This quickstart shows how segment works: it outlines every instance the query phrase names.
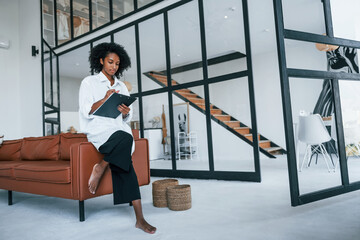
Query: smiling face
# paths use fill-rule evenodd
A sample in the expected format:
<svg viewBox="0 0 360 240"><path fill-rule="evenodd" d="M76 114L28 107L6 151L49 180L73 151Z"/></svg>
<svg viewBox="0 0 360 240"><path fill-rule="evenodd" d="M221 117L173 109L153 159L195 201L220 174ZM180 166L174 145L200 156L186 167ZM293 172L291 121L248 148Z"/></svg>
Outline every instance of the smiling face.
<svg viewBox="0 0 360 240"><path fill-rule="evenodd" d="M115 53L109 53L104 59L100 59L100 63L103 65L102 72L109 78L110 76L111 80L114 74L118 71L120 63L120 59L118 55Z"/></svg>

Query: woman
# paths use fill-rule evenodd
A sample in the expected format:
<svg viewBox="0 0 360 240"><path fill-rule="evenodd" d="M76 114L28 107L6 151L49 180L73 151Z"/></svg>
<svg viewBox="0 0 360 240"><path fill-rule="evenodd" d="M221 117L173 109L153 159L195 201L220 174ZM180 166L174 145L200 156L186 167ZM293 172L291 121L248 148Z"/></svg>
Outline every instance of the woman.
<svg viewBox="0 0 360 240"><path fill-rule="evenodd" d="M116 119L98 116L91 114L113 93L120 93L126 95L130 95L124 83L117 78L122 75L123 71L130 67L130 59L123 47L114 43L101 43L92 49L89 59L91 69L100 74L86 77L81 84L79 94L79 110L80 128L82 132L86 133L89 141L97 148L100 153L104 154L104 159L100 162L94 165L92 173L89 180L89 191L94 195L105 169L109 166L111 170L113 183L114 204L127 203L132 203L136 216L136 227L141 229L149 233L155 233L156 228L147 223L143 216L138 181L132 163L131 156L134 151L134 144L131 129L127 123L130 122L132 115L132 109L123 104L117 107L121 114Z"/></svg>

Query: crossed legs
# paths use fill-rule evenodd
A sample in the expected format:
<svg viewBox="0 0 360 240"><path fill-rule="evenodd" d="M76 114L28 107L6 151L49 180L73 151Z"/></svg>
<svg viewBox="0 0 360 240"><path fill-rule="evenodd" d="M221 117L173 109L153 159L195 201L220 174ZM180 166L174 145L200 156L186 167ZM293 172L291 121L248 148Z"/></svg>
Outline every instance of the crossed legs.
<svg viewBox="0 0 360 240"><path fill-rule="evenodd" d="M101 162L94 165L92 173L89 179L88 185L90 193L95 194L97 188L100 182L102 176L109 165L106 161L102 160ZM156 228L149 224L144 218L142 210L141 199L136 199L138 200L133 200L132 203L136 217L136 222L135 227L141 229L146 232L152 234L156 232Z"/></svg>

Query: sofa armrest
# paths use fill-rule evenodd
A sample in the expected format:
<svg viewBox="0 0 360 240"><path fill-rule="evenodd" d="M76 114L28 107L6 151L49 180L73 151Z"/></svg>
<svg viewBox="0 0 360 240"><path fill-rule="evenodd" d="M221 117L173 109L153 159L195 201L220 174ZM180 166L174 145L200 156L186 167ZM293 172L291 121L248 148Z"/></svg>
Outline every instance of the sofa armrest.
<svg viewBox="0 0 360 240"><path fill-rule="evenodd" d="M105 172L99 185L95 195L91 194L88 189L88 182L94 165L103 159L103 155L99 153L93 145L89 142L83 142L71 145L70 152L70 159L73 195L74 198L82 201L91 198L112 193L112 183L111 172L109 168ZM149 159L148 140L143 138L135 140L135 151L132 156L133 164L138 180L140 186L150 184L150 172Z"/></svg>
<svg viewBox="0 0 360 240"><path fill-rule="evenodd" d="M112 193L112 186L111 173L109 167L105 172L96 192L95 196L89 192L88 186L88 182L94 165L99 162L103 159L103 155L99 153L93 145L89 142L82 142L80 143L72 144L70 148L70 156L71 174L73 194L74 198L82 201L91 198Z"/></svg>
<svg viewBox="0 0 360 240"><path fill-rule="evenodd" d="M137 175L139 186L148 185L150 182L150 172L149 151L149 147L148 140L145 138L140 138L136 140L135 141L135 150L132 156L133 165L136 173Z"/></svg>

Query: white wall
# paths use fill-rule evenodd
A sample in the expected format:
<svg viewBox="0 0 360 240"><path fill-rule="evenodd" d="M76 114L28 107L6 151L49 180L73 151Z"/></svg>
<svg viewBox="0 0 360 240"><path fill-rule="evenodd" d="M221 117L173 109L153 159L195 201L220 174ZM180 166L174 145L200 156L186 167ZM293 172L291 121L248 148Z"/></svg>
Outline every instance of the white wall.
<svg viewBox="0 0 360 240"><path fill-rule="evenodd" d="M39 1L35 0L26 1L16 0L12 1L0 0L0 37L10 41L10 49L0 49L0 64L2 73L0 79L0 110L1 114L0 123L0 134L4 134L6 139L15 139L25 136L42 134L41 109L41 82L40 57L31 58L31 45L36 45L39 47L40 32L39 19Z"/></svg>
<svg viewBox="0 0 360 240"><path fill-rule="evenodd" d="M20 83L20 72L18 71L19 65L19 14L18 10L19 6L19 1L15 0L15 1L0 0L0 38L5 39L10 41L10 48L6 49L0 48L0 66L1 70L0 81L0 117L0 135L4 134L6 139L21 138L21 126L19 106L20 106L20 89L19 91Z"/></svg>
<svg viewBox="0 0 360 240"><path fill-rule="evenodd" d="M82 79L66 77L60 77L60 97L61 111L72 112L78 112L79 106L79 100L78 102L79 94L79 90Z"/></svg>
<svg viewBox="0 0 360 240"><path fill-rule="evenodd" d="M41 62L41 37L40 14L40 4L38 0L19 0L19 36L20 40L19 45L19 67L17 70L20 74L20 104L19 109L21 116L21 137L34 136L43 136L42 127L42 83ZM35 57L31 56L31 47L32 45L36 46L40 53Z"/></svg>

